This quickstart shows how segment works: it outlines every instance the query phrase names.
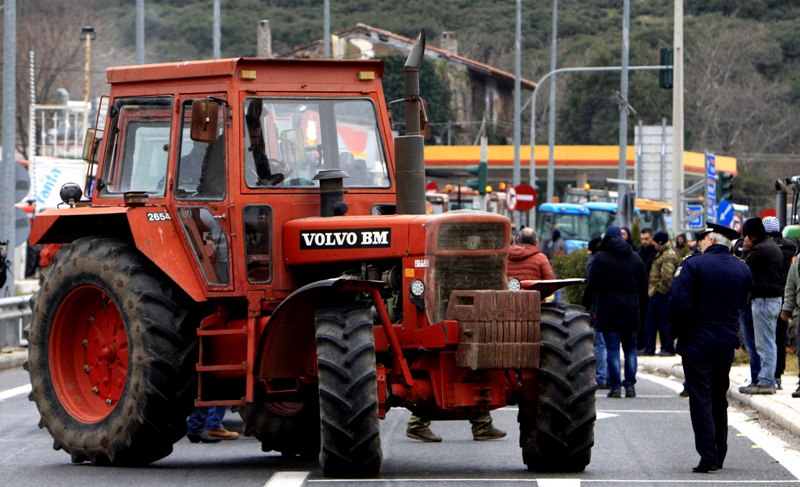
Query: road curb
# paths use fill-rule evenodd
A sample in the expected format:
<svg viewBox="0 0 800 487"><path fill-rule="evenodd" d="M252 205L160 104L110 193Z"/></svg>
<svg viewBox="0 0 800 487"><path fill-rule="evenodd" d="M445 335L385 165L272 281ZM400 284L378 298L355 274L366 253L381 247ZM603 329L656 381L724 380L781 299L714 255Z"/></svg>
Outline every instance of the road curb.
<svg viewBox="0 0 800 487"><path fill-rule="evenodd" d="M750 395L741 393L738 389L742 378L737 375L736 370L732 368L731 383L728 393L728 398L734 400L755 410L760 414L774 422L793 435L800 436L800 400L790 396L782 397L787 395L787 391L780 391L775 395ZM639 366L646 372L658 375L676 378L683 381L685 377L681 363L666 364L649 362L640 358ZM787 397L792 406L785 404ZM745 377L749 377L749 369L745 372ZM793 401L798 401L795 408Z"/></svg>
<svg viewBox="0 0 800 487"><path fill-rule="evenodd" d="M15 349L9 352L0 352L0 370L3 370L17 367L21 367L23 363L27 360L27 350L21 349Z"/></svg>

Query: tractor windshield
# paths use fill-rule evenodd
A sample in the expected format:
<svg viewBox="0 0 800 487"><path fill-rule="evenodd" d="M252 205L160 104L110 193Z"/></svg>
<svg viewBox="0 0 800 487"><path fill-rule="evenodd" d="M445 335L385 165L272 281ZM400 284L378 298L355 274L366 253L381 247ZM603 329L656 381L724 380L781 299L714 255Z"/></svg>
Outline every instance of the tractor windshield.
<svg viewBox="0 0 800 487"><path fill-rule="evenodd" d="M109 109L109 115L112 119L109 141L100 184L100 196L109 196L118 195L131 191L141 191L153 196L164 196L169 148L172 98L131 98L117 99Z"/></svg>
<svg viewBox="0 0 800 487"><path fill-rule="evenodd" d="M314 177L321 169L341 169L349 175L344 181L344 187L389 187L389 174L376 115L375 105L368 99L285 99L250 97L244 101L244 156L245 178L249 188L296 187L314 187L319 185Z"/></svg>

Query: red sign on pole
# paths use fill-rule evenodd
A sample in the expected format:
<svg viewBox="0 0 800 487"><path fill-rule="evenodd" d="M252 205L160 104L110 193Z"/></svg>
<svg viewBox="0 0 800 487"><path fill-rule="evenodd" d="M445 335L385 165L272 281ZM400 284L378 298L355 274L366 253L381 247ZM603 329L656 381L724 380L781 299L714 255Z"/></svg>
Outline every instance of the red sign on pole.
<svg viewBox="0 0 800 487"><path fill-rule="evenodd" d="M507 206L509 210L528 211L535 207L537 200L537 191L531 186L525 183L509 188L507 194Z"/></svg>

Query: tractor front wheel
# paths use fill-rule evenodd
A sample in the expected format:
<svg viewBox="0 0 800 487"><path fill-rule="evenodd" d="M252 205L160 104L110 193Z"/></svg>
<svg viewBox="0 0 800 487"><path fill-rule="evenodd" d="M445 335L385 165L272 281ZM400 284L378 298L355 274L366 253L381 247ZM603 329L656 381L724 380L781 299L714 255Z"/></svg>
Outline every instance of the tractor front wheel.
<svg viewBox="0 0 800 487"><path fill-rule="evenodd" d="M193 367L196 361L196 336L190 323L184 296L156 269L129 244L119 239L90 237L79 240L62 248L33 301L33 312L29 338L29 359L26 364L32 384L31 400L35 402L41 416L40 427L45 427L53 437L55 449L64 449L75 463L86 461L104 465L141 465L150 463L171 454L173 443L183 436L195 393Z"/></svg>
<svg viewBox="0 0 800 487"><path fill-rule="evenodd" d="M378 475L382 460L379 430L378 405L373 323L369 309L360 308L350 309L334 308L317 311L315 319L318 363L321 433L321 444L320 463L326 476L335 477L369 477Z"/></svg>
<svg viewBox="0 0 800 487"><path fill-rule="evenodd" d="M526 397L535 397L534 401L520 404L519 423L523 459L529 470L540 472L582 472L590 462L592 447L594 443L594 424L596 420L593 335L588 316L580 306L542 304L541 331L542 338L541 359L536 381L522 386L536 388L533 393L526 394Z"/></svg>

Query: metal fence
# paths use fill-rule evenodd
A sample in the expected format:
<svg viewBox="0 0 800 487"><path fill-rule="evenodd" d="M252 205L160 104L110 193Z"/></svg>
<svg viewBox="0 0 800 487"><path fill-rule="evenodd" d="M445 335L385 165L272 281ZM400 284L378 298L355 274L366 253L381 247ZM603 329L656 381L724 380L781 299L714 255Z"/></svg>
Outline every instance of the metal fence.
<svg viewBox="0 0 800 487"><path fill-rule="evenodd" d="M6 298L0 298L0 348L27 346L27 341L23 336L23 331L30 322L31 316L31 310L29 304L32 294Z"/></svg>

